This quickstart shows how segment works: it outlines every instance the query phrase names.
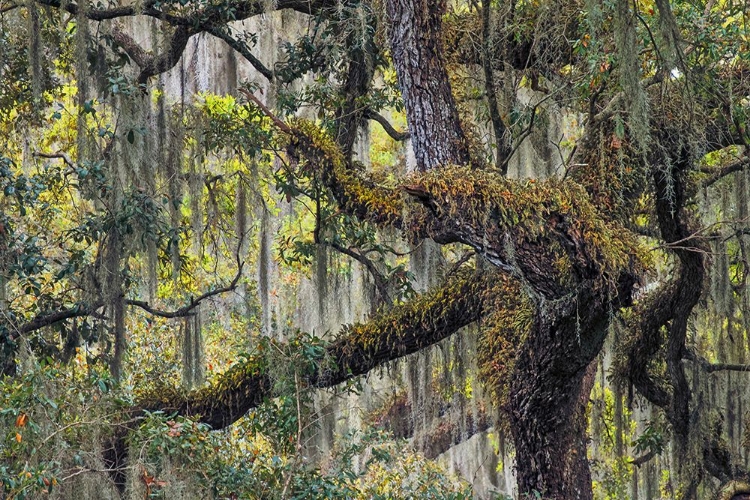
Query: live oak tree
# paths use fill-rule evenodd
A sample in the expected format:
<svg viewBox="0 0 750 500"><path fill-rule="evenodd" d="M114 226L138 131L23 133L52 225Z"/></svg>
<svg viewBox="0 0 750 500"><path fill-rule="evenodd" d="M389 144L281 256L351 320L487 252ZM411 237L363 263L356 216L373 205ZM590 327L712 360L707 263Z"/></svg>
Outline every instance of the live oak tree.
<svg viewBox="0 0 750 500"><path fill-rule="evenodd" d="M612 377L662 410L686 469L678 479L680 498L696 498L702 484L717 482L727 494L740 494L748 473L722 446L720 430L707 430L705 413L688 378L687 362L707 372L722 370L748 371L745 364L712 364L688 342L689 327L707 284L716 243L736 242L733 300L744 301L746 214L702 228L695 208L702 190L745 170L749 142L746 122L750 96L747 8L733 2L460 2L449 7L446 1L145 2L143 5L34 1L2 4L3 15L20 15L29 25L30 43L23 45L11 31L3 31L5 127L45 125L39 111L60 84L54 69L42 63L45 39L60 43L59 65L71 67L78 80L77 143L56 153L38 153L59 161L70 172L58 174L57 185L24 177L9 158L2 165L4 215L0 219L3 278L43 305L16 304L8 309L2 328L4 372L13 377L18 340L53 326L65 336L62 350L36 339L36 350L51 350L62 357L77 343L76 320L102 317L111 324L111 373L121 377L127 307L160 317L190 317L203 301L236 288L244 272L239 252L228 284L195 294L195 299L171 312L130 295L125 241L134 233L142 240L144 252L161 253L177 273L180 267L179 238L161 224L148 194L154 186L126 184L137 181L140 174L121 170L130 146L144 140L140 129L98 130L98 137L86 138L87 121L97 120L95 97L119 99L119 113L127 113L127 104L155 96L154 78L176 66L189 43L199 33L224 40L264 78L283 89L309 73L329 78L329 89L312 86L302 98L322 110L318 122L292 116L302 102L288 104L284 112L266 106L267 99L251 88L241 90L248 103L241 112L214 117L202 133L217 145L230 144L242 161L269 150L281 160L273 174L277 187L289 198L310 199L317 208L312 245L329 246L362 264L371 274L382 307L365 322L344 327L335 339L317 348L316 360L303 375L306 388L334 387L385 363L432 346L467 325L480 322L483 350L478 355L485 384L513 438L518 493L552 499L594 498L587 456L587 410L598 356L613 326L621 330ZM259 355L233 367L217 383L188 393L162 388L141 395L129 412L174 411L221 429L232 424L276 392L269 360ZM439 287L414 298L398 298L404 275L385 273L363 245L387 255L377 239L346 241L352 227L399 231L405 241L460 245L473 250L476 266L461 262ZM104 206L111 216L71 232L76 241L94 242L97 251L88 254L70 245L63 257L39 247L16 228L25 206L38 206L46 191L69 187L66 175L78 175L74 188ZM552 105L576 115L583 123L581 137L564 153L559 145L560 171L547 180L508 179L508 165L534 130L544 126L544 115ZM287 62L268 68L253 54L253 41L232 24L270 10L292 9L311 18L326 36L303 38L287 47ZM366 170L356 161L355 138L369 120L376 121L398 142L409 138L417 165L415 171L396 179ZM182 172L174 150L179 141L167 138L157 143L166 166L163 177L195 182L194 172ZM164 42L152 50L128 30L127 18L151 18ZM70 279L79 289L43 290L37 279L47 260L62 260L57 280ZM466 108L487 105L487 125L492 129L491 154ZM395 68L400 99L386 95L375 83L381 73ZM398 132L380 112L404 105L408 132ZM123 432L106 458L115 471L127 460ZM76 20L76 36L65 38L52 21L61 17ZM480 102L472 104L466 81L480 74ZM532 104L524 108L517 97L521 88L533 92ZM177 206L168 209L174 229L182 217ZM665 276L649 287L650 271L660 268ZM160 119L183 121L185 109ZM210 191L223 175L202 180ZM226 188L245 195L240 181ZM667 264L657 265L654 247ZM278 109L290 94L278 94ZM299 259L311 250L295 247ZM122 76L135 67L133 82Z"/></svg>

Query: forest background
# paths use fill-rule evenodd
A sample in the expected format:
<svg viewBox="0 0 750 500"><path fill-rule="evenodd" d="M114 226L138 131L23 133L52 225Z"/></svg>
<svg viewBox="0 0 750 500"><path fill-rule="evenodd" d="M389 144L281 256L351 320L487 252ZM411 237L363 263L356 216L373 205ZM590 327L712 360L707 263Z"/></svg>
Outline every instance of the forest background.
<svg viewBox="0 0 750 500"><path fill-rule="evenodd" d="M0 125L3 137L0 155L0 474L4 498L505 498L730 498L750 491L748 481L748 245L750 61L746 2L731 0L444 2L390 0L158 1L130 3L51 0L0 3Z"/></svg>

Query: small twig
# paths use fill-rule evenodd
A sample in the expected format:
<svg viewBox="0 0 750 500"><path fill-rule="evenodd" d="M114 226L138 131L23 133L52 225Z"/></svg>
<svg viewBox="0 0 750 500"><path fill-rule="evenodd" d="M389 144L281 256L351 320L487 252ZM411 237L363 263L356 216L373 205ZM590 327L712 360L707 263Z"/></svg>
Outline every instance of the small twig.
<svg viewBox="0 0 750 500"><path fill-rule="evenodd" d="M67 165L71 168L75 168L74 162L65 154L61 152L55 153L47 153L35 152L32 156L50 159L62 159L66 165Z"/></svg>
<svg viewBox="0 0 750 500"><path fill-rule="evenodd" d="M21 6L18 4L12 3L14 4L10 4L7 6L0 8L0 14L3 14L7 12L15 9Z"/></svg>
<svg viewBox="0 0 750 500"><path fill-rule="evenodd" d="M499 170L507 172L507 168L510 161L527 137L533 132L533 128L538 108L546 101L551 98L554 94L549 94L533 106L530 121L528 125L521 134L516 141L516 143L508 155L499 166Z"/></svg>
<svg viewBox="0 0 750 500"><path fill-rule="evenodd" d="M256 97L250 92L246 89L238 89L238 90L257 105L260 109L274 124L278 128L283 132L293 136L293 132L290 127L274 114Z"/></svg>

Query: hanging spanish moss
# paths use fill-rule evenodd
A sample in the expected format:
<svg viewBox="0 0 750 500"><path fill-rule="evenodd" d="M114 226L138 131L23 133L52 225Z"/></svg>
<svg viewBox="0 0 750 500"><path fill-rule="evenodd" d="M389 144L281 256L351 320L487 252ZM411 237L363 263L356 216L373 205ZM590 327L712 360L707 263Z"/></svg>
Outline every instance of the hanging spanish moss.
<svg viewBox="0 0 750 500"><path fill-rule="evenodd" d="M110 363L110 370L113 378L119 381L122 374L123 361L126 348L125 325L124 297L121 265L123 257L123 243L119 229L115 226L110 230L105 241L101 266L100 281L102 287L101 295L104 299L112 319L112 327L114 339L114 350Z"/></svg>
<svg viewBox="0 0 750 500"><path fill-rule="evenodd" d="M668 0L655 0L659 14L659 29L664 46L661 49L661 55L665 58L666 70L670 71L676 68L684 69L683 61L681 59L682 50L680 46L681 35L672 9Z"/></svg>
<svg viewBox="0 0 750 500"><path fill-rule="evenodd" d="M202 332L202 323L200 306L194 309L193 314L183 319L182 356L182 376L183 386L189 390L201 385L205 379L204 362L204 352Z"/></svg>
<svg viewBox="0 0 750 500"><path fill-rule="evenodd" d="M327 316L328 310L329 288L328 284L329 258L326 245L317 245L315 257L315 286L317 294L318 326L321 330L325 328L325 320Z"/></svg>
<svg viewBox="0 0 750 500"><path fill-rule="evenodd" d="M199 145L194 152L193 160L189 162L188 181L188 193L190 202L191 218L191 226L193 237L193 248L197 253L201 253L204 229L203 222L203 193L204 183L203 166L204 158L201 149Z"/></svg>
<svg viewBox="0 0 750 500"><path fill-rule="evenodd" d="M27 3L28 15L28 25L29 41L28 52L29 68L34 106L40 106L43 86L42 65L43 54L42 53L41 27L38 7L36 1L30 1Z"/></svg>
<svg viewBox="0 0 750 500"><path fill-rule="evenodd" d="M261 331L264 336L271 336L273 332L272 329L272 314L270 300L270 280L271 246L271 226L270 215L268 211L259 203L260 219L260 230L258 235L259 245L258 268L258 291L261 309Z"/></svg>
<svg viewBox="0 0 750 500"><path fill-rule="evenodd" d="M620 78L620 83L627 100L626 107L628 111L626 122L636 144L641 152L646 152L650 143L649 110L647 97L640 81L641 75L639 59L639 44L636 32L636 18L630 7L631 3L626 0L617 0L614 11L615 31L615 43L618 55Z"/></svg>
<svg viewBox="0 0 750 500"><path fill-rule="evenodd" d="M164 165L164 175L167 185L168 201L168 209L170 224L170 239L168 245L170 261L172 269L172 278L176 284L179 278L181 265L180 250L180 237L179 230L181 222L181 208L183 200L182 161L183 161L182 150L185 138L185 131L183 125L182 106L175 106L179 109L174 110L166 117L167 127L171 133L166 138L166 147L167 153Z"/></svg>
<svg viewBox="0 0 750 500"><path fill-rule="evenodd" d="M86 104L91 100L89 80L88 63L89 23L85 15L88 7L88 0L81 0L78 4L78 11L75 22L76 29L74 40L74 74L77 86L76 105L82 110ZM77 137L77 154L79 162L95 160L96 156L96 143L89 132L86 121L87 114L79 112L76 119ZM96 193L87 193L93 197Z"/></svg>
<svg viewBox="0 0 750 500"><path fill-rule="evenodd" d="M238 239L239 239L243 242L243 246L246 246L246 236L248 223L246 183L243 177L238 175L235 204L235 231Z"/></svg>

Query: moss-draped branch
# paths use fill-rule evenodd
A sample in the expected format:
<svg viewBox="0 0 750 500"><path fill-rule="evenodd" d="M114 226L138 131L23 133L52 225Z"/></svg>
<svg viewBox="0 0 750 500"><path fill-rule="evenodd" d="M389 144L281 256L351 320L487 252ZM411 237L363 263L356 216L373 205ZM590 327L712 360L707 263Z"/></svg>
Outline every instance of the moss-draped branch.
<svg viewBox="0 0 750 500"><path fill-rule="evenodd" d="M509 279L492 272L479 274L470 271L456 273L440 288L371 318L366 322L344 327L337 338L326 347L318 365L306 379L308 387L331 387L363 374L387 362L419 351L444 339L480 318L484 312L487 295L483 292L495 283ZM247 411L273 396L273 384L265 358L257 356L230 369L216 384L187 394L162 388L143 396L134 411L151 410L172 411L195 418L216 428L224 428L241 418Z"/></svg>

